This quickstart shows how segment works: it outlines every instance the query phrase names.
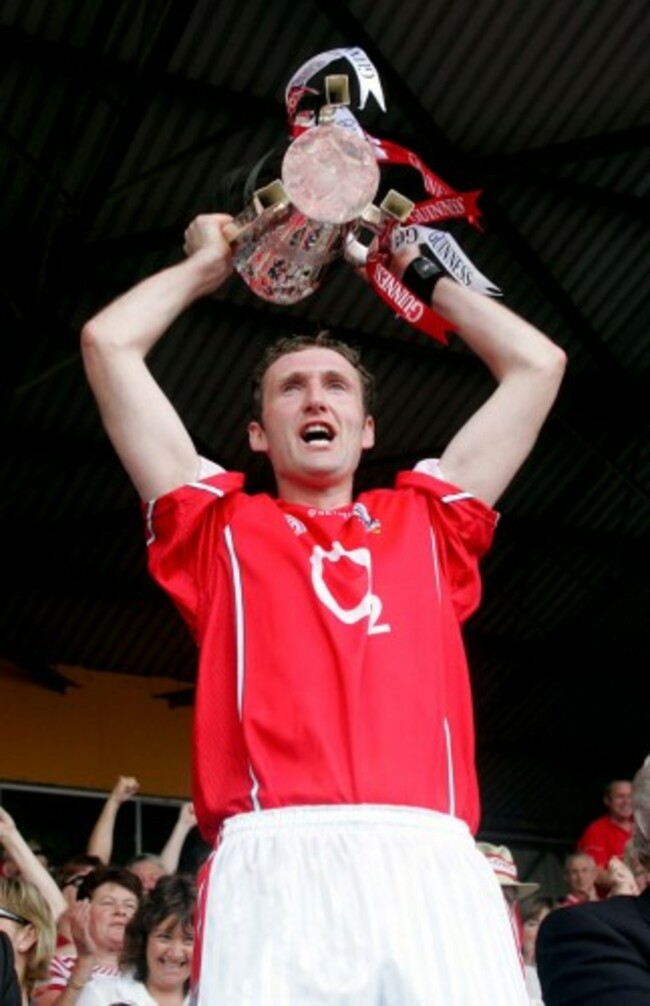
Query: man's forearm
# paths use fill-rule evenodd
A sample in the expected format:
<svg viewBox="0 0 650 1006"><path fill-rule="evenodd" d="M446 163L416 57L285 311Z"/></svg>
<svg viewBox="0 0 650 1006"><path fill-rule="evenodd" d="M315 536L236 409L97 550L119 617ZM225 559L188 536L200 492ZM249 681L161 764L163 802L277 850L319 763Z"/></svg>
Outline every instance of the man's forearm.
<svg viewBox="0 0 650 1006"><path fill-rule="evenodd" d="M87 854L96 856L106 864L110 863L112 855L114 830L117 815L120 805L114 798L109 797L101 811L90 835L87 846Z"/></svg>
<svg viewBox="0 0 650 1006"><path fill-rule="evenodd" d="M85 325L82 334L82 352L87 376L98 405L106 431L142 499L150 500L196 477L198 458L191 438L172 405L154 379L145 362L146 355L179 315L196 300L216 290L232 270L231 252L223 233L229 217L217 214L195 219L185 233L186 260L145 279L101 311Z"/></svg>
<svg viewBox="0 0 650 1006"><path fill-rule="evenodd" d="M482 360L497 382L497 388L455 435L441 456L441 470L450 482L476 495L491 505L499 498L530 452L556 397L566 365L565 353L533 326L491 298L472 292L444 276L435 286L432 303L435 308L457 327L460 338Z"/></svg>
<svg viewBox="0 0 650 1006"><path fill-rule="evenodd" d="M468 290L446 276L436 284L433 297L433 307L458 328L459 338L483 361L498 382L502 381L510 372L528 369L547 370L552 372L558 383L564 368L565 355L562 350L536 328L510 310L497 300Z"/></svg>
<svg viewBox="0 0 650 1006"><path fill-rule="evenodd" d="M133 352L144 358L150 350L181 313L199 298L212 292L229 273L228 266L223 261L216 262L204 255L197 254L142 281L104 308L85 325L82 336L84 355L118 352Z"/></svg>

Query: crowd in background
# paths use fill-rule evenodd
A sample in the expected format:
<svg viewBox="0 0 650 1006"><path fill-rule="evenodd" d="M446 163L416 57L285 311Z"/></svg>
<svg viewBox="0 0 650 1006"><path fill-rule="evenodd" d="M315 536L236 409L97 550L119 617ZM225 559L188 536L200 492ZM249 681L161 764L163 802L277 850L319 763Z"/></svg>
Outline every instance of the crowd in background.
<svg viewBox="0 0 650 1006"><path fill-rule="evenodd" d="M106 1006L117 1002L137 1006L184 1006L188 1001L192 968L196 898L195 877L177 872L184 843L196 823L192 804L184 803L161 852L135 855L122 866L111 863L118 810L140 789L135 777L120 777L104 804L83 851L62 864L51 866L41 847L25 838L9 813L0 807L0 1003L7 1006ZM565 895L553 899L535 882L520 879L513 855L505 845L478 843L501 885L525 975L531 1004L553 1006L583 1001L572 997L571 982L562 980L560 993L555 989L553 969L539 980L537 969L537 934L550 915L618 897L636 897L648 888L650 863L635 843L632 782L616 779L605 788L605 813L585 829L564 864Z"/></svg>

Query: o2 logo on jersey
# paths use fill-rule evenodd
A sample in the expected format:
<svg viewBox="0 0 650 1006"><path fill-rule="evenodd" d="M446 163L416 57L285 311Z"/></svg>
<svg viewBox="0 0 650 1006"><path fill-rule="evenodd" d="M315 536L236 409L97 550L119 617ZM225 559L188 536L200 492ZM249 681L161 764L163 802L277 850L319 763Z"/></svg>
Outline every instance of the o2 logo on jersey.
<svg viewBox="0 0 650 1006"><path fill-rule="evenodd" d="M372 561L370 551L362 547L347 551L338 541L334 541L330 550L326 550L318 545L314 546L310 559L313 585L318 598L339 620L348 625L354 624L368 617L368 634L375 634L391 632L390 624L380 622L382 603L379 597L372 592ZM328 564L337 564L342 559L346 559L366 570L366 590L358 604L350 608L341 607L326 583L326 571Z"/></svg>

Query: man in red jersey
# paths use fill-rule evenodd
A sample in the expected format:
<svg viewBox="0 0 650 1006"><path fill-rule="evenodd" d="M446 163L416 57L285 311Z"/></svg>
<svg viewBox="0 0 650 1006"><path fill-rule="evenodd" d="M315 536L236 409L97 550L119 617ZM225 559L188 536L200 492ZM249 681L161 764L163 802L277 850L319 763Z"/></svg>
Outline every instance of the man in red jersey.
<svg viewBox="0 0 650 1006"><path fill-rule="evenodd" d="M108 306L85 326L82 341L85 365L106 429L145 504L150 570L174 600L201 648L195 722L195 807L203 834L219 842L200 891L200 974L196 1003L215 1006L233 1002L267 1006L402 1006L438 1002L468 1006L525 1006L526 996L498 883L470 837L478 822L471 697L459 625L479 603L478 560L490 544L496 516L490 508L528 455L556 395L565 364L565 354L524 320L430 268L418 269L417 249L401 249L392 266L446 317L494 375L498 388L452 440L439 461L424 461L398 477L395 488L353 496L353 480L362 452L374 444L370 378L348 346L323 338L290 340L270 349L258 372L249 439L252 450L269 456L278 496L245 494L242 476L199 458L184 425L146 367L145 356L185 307L221 286L233 267L223 228L232 218L217 214L197 218L186 232L186 260L149 278Z"/></svg>
<svg viewBox="0 0 650 1006"><path fill-rule="evenodd" d="M632 837L634 829L634 822L632 804L632 783L628 780L613 780L606 785L603 800L607 812L588 825L578 840L577 849L590 855L596 863L597 868L596 883L600 893L605 896L611 885L611 880L608 869L612 856L623 859L626 845Z"/></svg>

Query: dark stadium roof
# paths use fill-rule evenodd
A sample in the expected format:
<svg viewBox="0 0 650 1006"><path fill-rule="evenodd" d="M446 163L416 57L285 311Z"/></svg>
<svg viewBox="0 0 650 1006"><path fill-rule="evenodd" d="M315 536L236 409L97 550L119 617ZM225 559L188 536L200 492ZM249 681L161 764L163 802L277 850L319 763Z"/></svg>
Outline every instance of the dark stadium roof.
<svg viewBox="0 0 650 1006"><path fill-rule="evenodd" d="M4 446L0 497L5 591L0 612L0 654L46 687L65 687L57 669L67 664L136 675L166 675L191 688L195 657L192 644L166 599L148 582L137 500L101 430L80 363L77 334L84 319L116 293L181 254L182 230L197 212L221 208L224 192L285 134L283 91L290 74L313 54L342 45L363 47L380 71L387 100L386 115L368 106L367 128L411 147L453 187L482 190L483 235L458 222L451 228L466 251L505 292L505 302L548 333L569 353L569 372L558 403L533 455L500 504L503 516L495 548L485 563L485 602L465 631L472 664L486 829L495 834L566 838L596 812L602 779L633 772L649 749L647 622L650 610L650 444L650 357L648 280L650 157L650 20L647 0L558 3L553 0L349 0L160 0L5 0L0 6L0 176L2 235L0 378ZM363 467L364 485L387 481L398 467L437 453L490 388L483 370L457 341L447 351L404 325L349 273L341 270L321 292L294 308L268 307L235 278L220 297L195 305L155 353L153 367L204 452L230 467L250 467L244 439L247 376L266 339L279 331L324 328L359 342L382 387L378 445Z"/></svg>

